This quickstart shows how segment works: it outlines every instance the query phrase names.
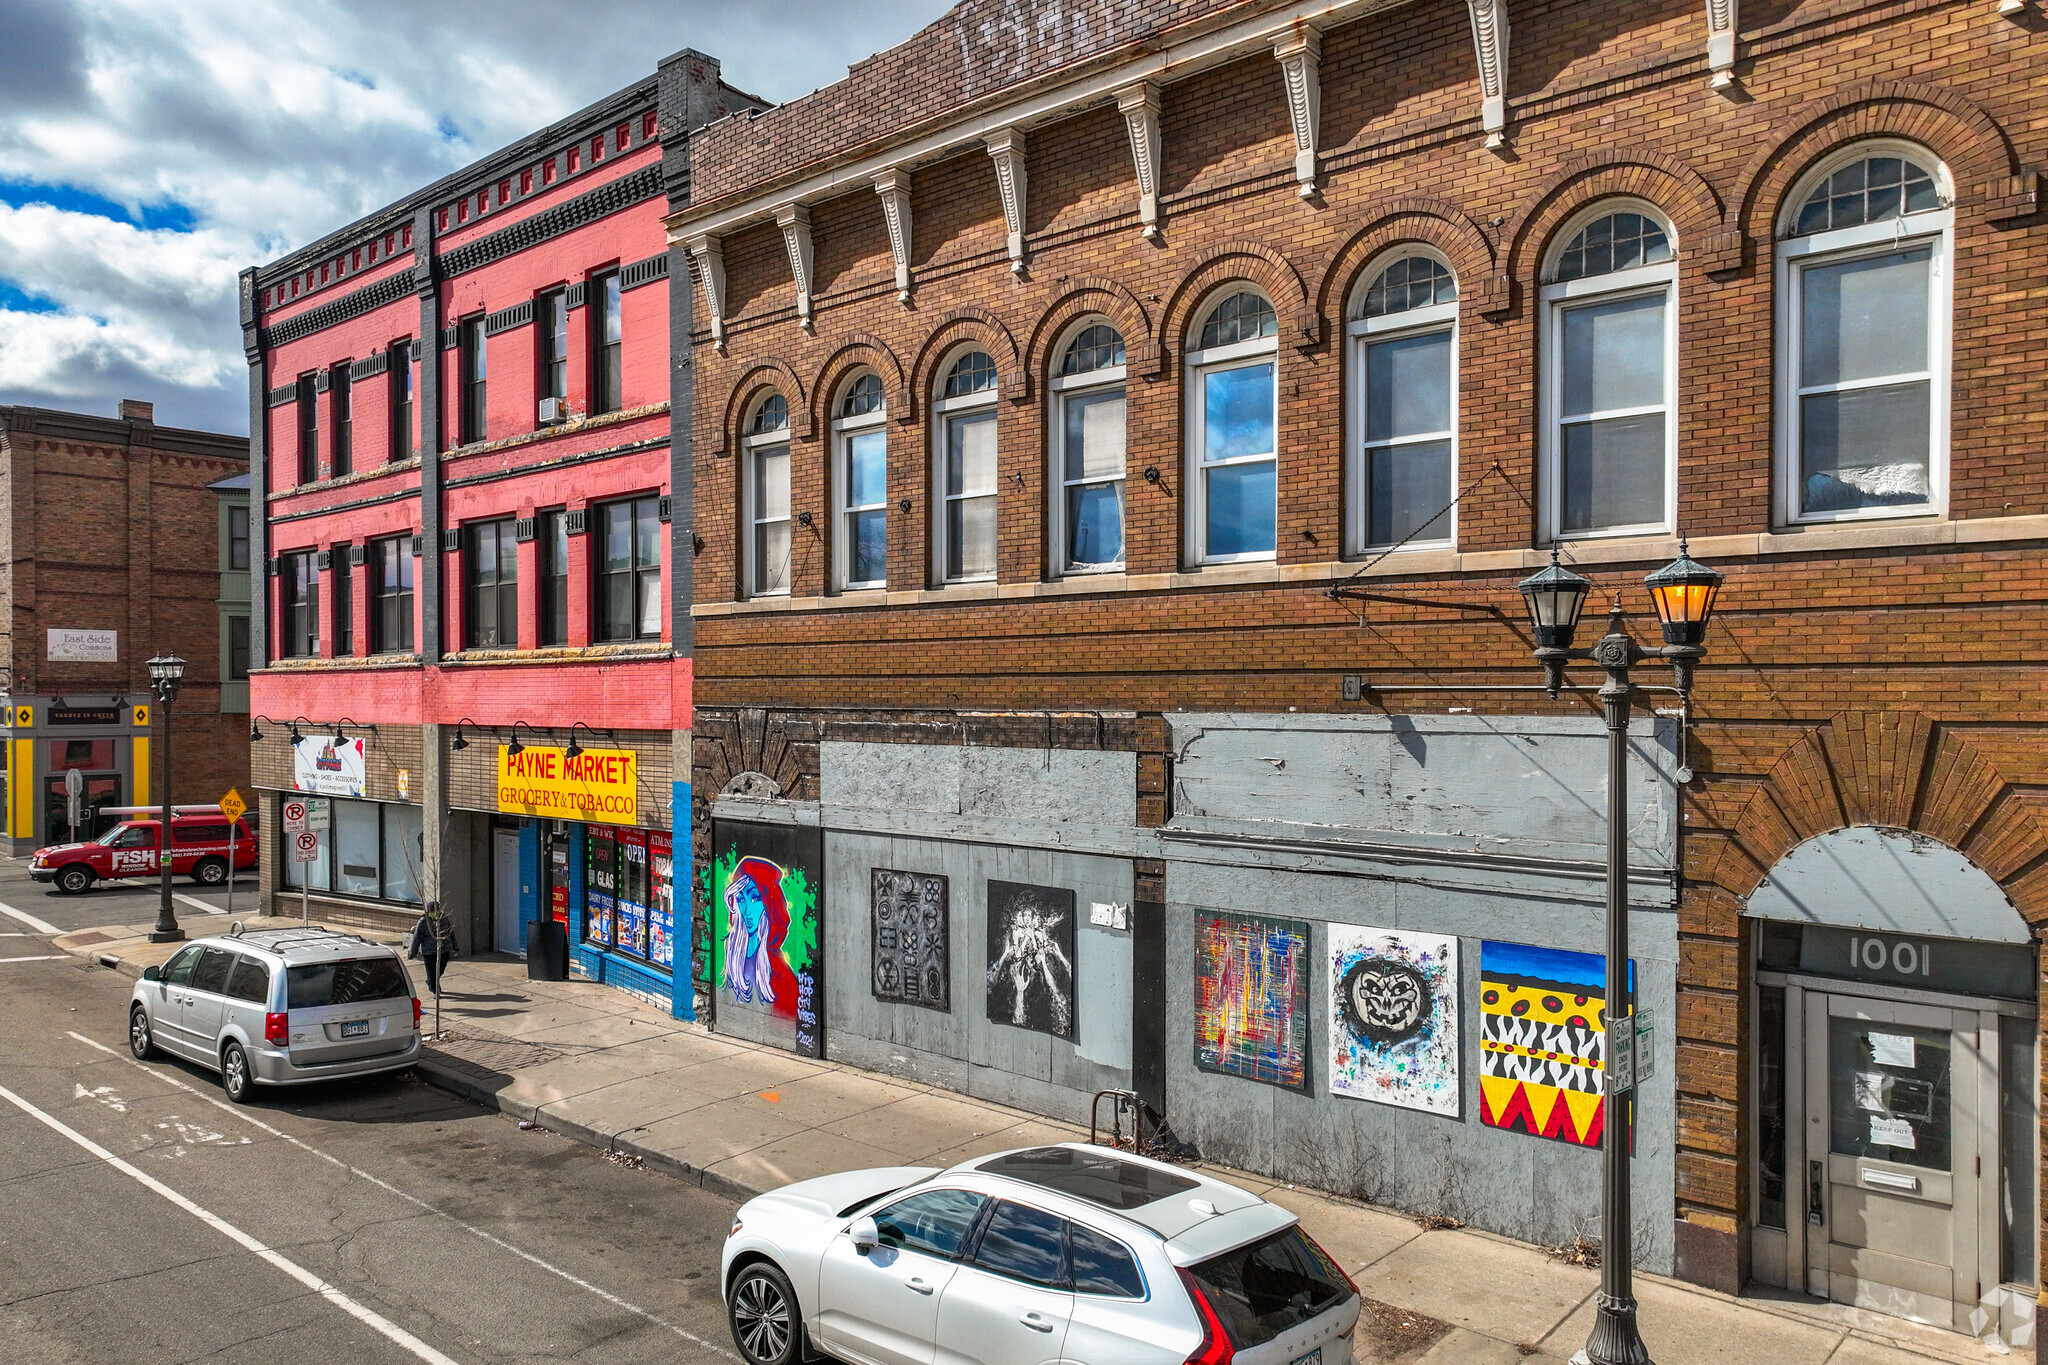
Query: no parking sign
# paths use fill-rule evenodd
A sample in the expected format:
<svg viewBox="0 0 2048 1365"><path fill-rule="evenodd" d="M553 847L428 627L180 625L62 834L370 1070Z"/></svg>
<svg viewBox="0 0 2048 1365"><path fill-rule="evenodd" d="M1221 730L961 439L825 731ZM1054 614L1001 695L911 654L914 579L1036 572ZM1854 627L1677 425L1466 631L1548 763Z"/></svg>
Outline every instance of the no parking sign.
<svg viewBox="0 0 2048 1365"><path fill-rule="evenodd" d="M302 831L292 836L292 860L296 863L311 863L317 860L318 850L318 835L308 831Z"/></svg>

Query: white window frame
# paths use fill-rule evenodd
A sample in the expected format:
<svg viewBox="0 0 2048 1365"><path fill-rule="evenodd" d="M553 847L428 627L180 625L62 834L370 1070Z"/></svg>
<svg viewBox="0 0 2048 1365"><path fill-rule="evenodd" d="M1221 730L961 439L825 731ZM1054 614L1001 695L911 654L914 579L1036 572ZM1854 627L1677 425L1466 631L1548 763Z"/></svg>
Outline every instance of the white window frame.
<svg viewBox="0 0 2048 1365"><path fill-rule="evenodd" d="M1633 212L1654 219L1663 230L1673 253L1672 260L1575 280L1545 284L1538 293L1542 313L1539 448L1539 485L1542 528L1546 541L1572 541L1637 537L1673 533L1677 512L1678 390L1679 353L1678 238L1666 213L1639 200L1604 199L1569 221L1556 235L1543 278L1551 280L1566 246L1590 223L1614 213ZM1562 319L1571 306L1595 301L1614 302L1662 294L1666 316L1664 394L1665 431L1663 516L1659 521L1568 532L1561 529L1561 440L1563 370ZM1588 421L1649 413L1659 408L1647 406L1582 415Z"/></svg>
<svg viewBox="0 0 2048 1365"><path fill-rule="evenodd" d="M938 586L993 582L999 577L1000 567L990 573L952 577L947 574L949 543L947 528L950 502L978 496L993 496L998 502L998 556L1000 551L1000 430L998 434L998 465L996 489L988 495L962 495L957 499L946 491L946 464L952 420L960 415L988 412L996 409L998 397L996 386L953 398L940 397L954 365L969 354L987 351L982 345L970 343L957 348L935 369L934 390L931 407L932 458L930 476L930 499L931 581Z"/></svg>
<svg viewBox="0 0 2048 1365"><path fill-rule="evenodd" d="M1944 518L1948 509L1953 320L1953 207L1946 207L1801 237L1787 237L1807 198L1822 181L1847 164L1874 156L1895 155L1931 168L1943 201L1953 205L1953 183L1944 162L1919 144L1863 140L1819 162L1798 181L1781 214L1775 251L1775 289L1778 345L1775 359L1777 524L1784 526L1851 521ZM1803 469L1799 399L1806 391L1799 382L1802 276L1805 268L1885 255L1922 244L1930 245L1928 368L1930 423L1928 452L1929 496L1926 505L1802 513ZM1903 374L1869 382L1872 386L1901 381Z"/></svg>
<svg viewBox="0 0 2048 1365"><path fill-rule="evenodd" d="M1446 332L1450 335L1449 430L1445 433L1399 438L1389 445L1419 444L1448 438L1451 444L1451 482L1454 495L1458 486L1460 343L1458 316L1461 299L1373 318L1357 317L1373 284L1385 271L1404 259L1419 257L1435 261L1451 273L1454 285L1460 284L1456 271L1442 253L1417 246L1393 250L1374 260L1355 285L1347 322L1349 400L1347 406L1346 477L1346 552L1355 555L1392 548L1367 541L1369 524L1366 398L1366 354L1371 343L1405 336ZM1454 548L1456 544L1458 509L1455 505L1426 534L1401 544L1400 552Z"/></svg>
<svg viewBox="0 0 2048 1365"><path fill-rule="evenodd" d="M780 518L761 518L758 507L758 462L764 453L780 448L785 452L786 468L794 475L790 425L775 430L743 436L742 502L745 531L744 555L746 592L749 598L789 596L792 579L789 565L785 567L783 587L763 589L761 585L761 566L757 556L760 527L779 520L790 526L793 558L794 530L793 511ZM752 409L755 413L768 399L764 396ZM753 417L750 411L746 429L751 427Z"/></svg>
<svg viewBox="0 0 2048 1365"><path fill-rule="evenodd" d="M1047 383L1054 397L1050 412L1049 467L1048 487L1053 491L1049 525L1050 566L1055 577L1085 576L1125 572L1128 549L1128 507L1121 491L1128 481L1128 395L1127 364L1100 368L1073 375L1055 375ZM1067 479L1065 441L1067 404L1073 398L1096 397L1111 389L1124 393L1126 407L1126 471L1112 480L1097 478ZM1099 565L1074 565L1068 552L1067 501L1070 488L1113 482L1119 486L1120 542L1123 548L1115 562ZM1055 349L1056 366L1078 336L1092 326L1116 326L1110 319L1094 315L1069 328Z"/></svg>
<svg viewBox="0 0 2048 1365"><path fill-rule="evenodd" d="M1187 490L1186 534L1192 562L1197 567L1249 562L1271 562L1277 559L1279 482L1277 476L1280 419L1278 391L1280 373L1278 335L1199 350L1190 349L1185 357L1187 434L1182 473ZM1211 463L1203 462L1206 433L1206 406L1203 400L1203 383L1207 375L1263 361L1271 365L1273 377L1274 448L1270 455L1241 456ZM1208 469L1246 466L1270 462L1275 466L1275 549L1222 555L1209 553L1206 541L1206 481L1202 474ZM1197 340L1211 313L1230 297L1245 291L1267 296L1246 281L1233 281L1212 293L1190 330Z"/></svg>
<svg viewBox="0 0 2048 1365"><path fill-rule="evenodd" d="M879 503L850 506L848 502L852 437L880 429L884 437L884 462L887 467L886 428L888 417L885 395L883 407L862 416L835 418L831 425L832 493L834 512L832 531L834 584L841 592L886 589L886 550L884 579L855 581L850 579L852 560L852 517L856 512L881 510L887 523L887 500L886 477L883 500ZM835 397L833 410L837 411L858 375L844 383Z"/></svg>

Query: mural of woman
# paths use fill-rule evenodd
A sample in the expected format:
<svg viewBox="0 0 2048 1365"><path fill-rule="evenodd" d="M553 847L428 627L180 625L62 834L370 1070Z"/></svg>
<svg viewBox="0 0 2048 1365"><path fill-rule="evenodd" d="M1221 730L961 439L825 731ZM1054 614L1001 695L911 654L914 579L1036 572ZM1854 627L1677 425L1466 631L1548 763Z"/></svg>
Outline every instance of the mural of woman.
<svg viewBox="0 0 2048 1365"><path fill-rule="evenodd" d="M725 892L728 926L724 949L724 983L739 1003L777 1004L775 969L788 918L781 885L784 870L768 860L750 857L742 859L728 878Z"/></svg>

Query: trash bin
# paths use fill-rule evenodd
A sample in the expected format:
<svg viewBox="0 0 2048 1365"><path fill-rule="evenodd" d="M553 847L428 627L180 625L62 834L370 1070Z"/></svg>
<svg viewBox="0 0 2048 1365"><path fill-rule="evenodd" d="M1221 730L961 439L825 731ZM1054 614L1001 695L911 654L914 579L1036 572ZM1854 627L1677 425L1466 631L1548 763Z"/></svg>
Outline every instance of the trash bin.
<svg viewBox="0 0 2048 1365"><path fill-rule="evenodd" d="M527 928L527 955L528 979L533 980L559 982L568 980L568 940L566 927L550 917L530 922Z"/></svg>

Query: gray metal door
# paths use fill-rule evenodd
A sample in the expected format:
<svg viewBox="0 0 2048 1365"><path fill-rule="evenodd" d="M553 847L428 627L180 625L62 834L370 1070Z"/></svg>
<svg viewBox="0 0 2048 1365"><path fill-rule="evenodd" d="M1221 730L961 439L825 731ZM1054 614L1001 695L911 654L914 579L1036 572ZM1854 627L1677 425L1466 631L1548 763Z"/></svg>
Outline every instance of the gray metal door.
<svg viewBox="0 0 2048 1365"><path fill-rule="evenodd" d="M1996 1193L1996 1022L1990 1049L1978 1046L1985 1016L1973 1011L1809 991L1805 1023L1805 1161L1807 1289L1818 1296L1944 1327L1972 1331L1971 1315L1998 1272Z"/></svg>

